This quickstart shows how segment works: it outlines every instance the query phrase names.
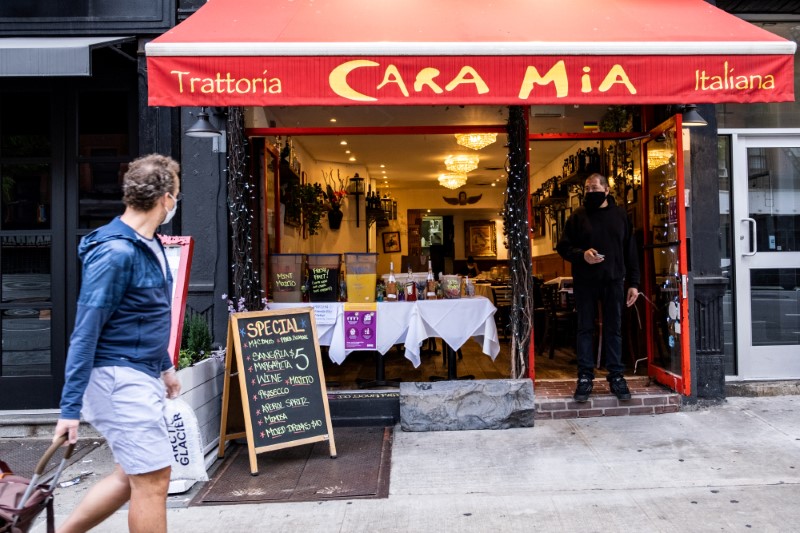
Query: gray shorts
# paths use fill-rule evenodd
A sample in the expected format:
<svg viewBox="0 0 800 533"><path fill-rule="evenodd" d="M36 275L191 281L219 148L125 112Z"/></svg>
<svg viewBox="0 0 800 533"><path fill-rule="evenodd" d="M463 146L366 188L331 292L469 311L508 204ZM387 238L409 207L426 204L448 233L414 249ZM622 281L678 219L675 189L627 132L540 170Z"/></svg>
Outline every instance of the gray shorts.
<svg viewBox="0 0 800 533"><path fill-rule="evenodd" d="M115 460L126 474L133 475L153 472L171 465L173 457L163 413L166 391L163 382L144 373L128 367L110 366L93 369L83 400L82 416L106 438Z"/></svg>

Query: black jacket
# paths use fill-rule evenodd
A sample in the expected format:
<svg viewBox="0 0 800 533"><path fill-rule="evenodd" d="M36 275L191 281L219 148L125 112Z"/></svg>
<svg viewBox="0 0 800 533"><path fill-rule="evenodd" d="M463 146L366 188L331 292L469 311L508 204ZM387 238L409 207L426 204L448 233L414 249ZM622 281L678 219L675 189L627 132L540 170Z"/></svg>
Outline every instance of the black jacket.
<svg viewBox="0 0 800 533"><path fill-rule="evenodd" d="M571 262L574 283L580 285L594 284L599 282L624 279L629 286L638 288L640 280L638 254L630 223L624 210L615 204L613 198L609 195L607 207L588 211L582 206L575 209L567 221L557 246L557 252L565 259ZM594 265L586 263L583 252L591 248L605 256L604 262Z"/></svg>

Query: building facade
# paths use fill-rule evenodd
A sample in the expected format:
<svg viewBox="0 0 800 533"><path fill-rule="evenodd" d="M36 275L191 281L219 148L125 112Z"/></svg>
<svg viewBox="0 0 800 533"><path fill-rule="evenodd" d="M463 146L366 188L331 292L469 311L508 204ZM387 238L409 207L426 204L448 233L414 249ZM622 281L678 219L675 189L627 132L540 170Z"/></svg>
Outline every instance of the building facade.
<svg viewBox="0 0 800 533"><path fill-rule="evenodd" d="M0 172L3 182L0 230L2 353L0 357L0 409L38 409L58 406L69 334L73 323L80 275L76 251L79 238L121 211L120 179L130 159L153 151L168 154L182 161L184 205L166 234L192 235L196 241L188 304L192 312L207 316L217 344L225 344L227 305L220 296L230 292L230 238L225 181L228 158L224 142L211 149L207 140L187 137L182 133L194 122L198 108L149 107L145 44L187 18L202 5L203 1L107 2L102 9L91 2L27 2L12 0L0 5L0 40L4 40L0 84ZM800 370L791 355L799 345L796 322L800 266L795 250L800 228L796 211L800 206L800 175L795 168L800 111L796 103L703 105L699 109L710 125L691 134L690 214L686 225L690 264L690 310L694 334L691 339L692 397L721 397L725 380L800 379ZM769 10L772 3L718 1L716 5L797 43L797 5ZM667 106L654 106L651 111L656 122L671 115ZM224 130L222 113L211 118ZM762 201L761 207L739 201Z"/></svg>

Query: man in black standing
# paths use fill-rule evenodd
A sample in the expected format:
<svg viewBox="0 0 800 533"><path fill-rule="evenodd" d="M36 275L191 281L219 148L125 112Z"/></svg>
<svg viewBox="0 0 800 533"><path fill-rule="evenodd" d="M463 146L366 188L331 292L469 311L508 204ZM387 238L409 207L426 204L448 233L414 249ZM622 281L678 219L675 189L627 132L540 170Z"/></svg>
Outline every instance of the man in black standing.
<svg viewBox="0 0 800 533"><path fill-rule="evenodd" d="M557 246L558 253L572 264L573 287L578 318L577 341L578 380L574 396L576 402L586 402L593 388L594 371L593 348L594 325L599 301L602 309L602 347L611 391L621 400L629 400L631 395L623 375L625 368L621 360L621 322L623 302L632 307L638 297L638 287L640 279L637 250L630 223L625 210L616 205L613 196L609 195L609 185L606 176L596 173L586 179L584 193L584 205L576 209L569 218Z"/></svg>

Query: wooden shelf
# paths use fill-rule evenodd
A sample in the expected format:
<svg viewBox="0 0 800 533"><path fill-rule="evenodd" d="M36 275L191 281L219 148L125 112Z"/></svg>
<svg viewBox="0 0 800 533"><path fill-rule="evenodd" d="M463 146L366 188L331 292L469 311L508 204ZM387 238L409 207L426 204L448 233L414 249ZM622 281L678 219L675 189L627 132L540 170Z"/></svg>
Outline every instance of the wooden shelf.
<svg viewBox="0 0 800 533"><path fill-rule="evenodd" d="M565 196L556 196L554 197L550 197L544 198L538 202L533 204L533 208L550 206L562 204L566 204L569 198Z"/></svg>
<svg viewBox="0 0 800 533"><path fill-rule="evenodd" d="M590 171L583 171L574 173L566 177L559 179L558 183L561 186L568 185L566 186L574 185L578 185L583 186L587 178L596 172L592 170Z"/></svg>

